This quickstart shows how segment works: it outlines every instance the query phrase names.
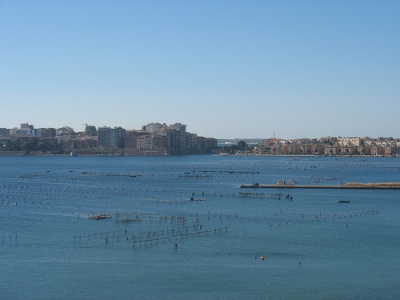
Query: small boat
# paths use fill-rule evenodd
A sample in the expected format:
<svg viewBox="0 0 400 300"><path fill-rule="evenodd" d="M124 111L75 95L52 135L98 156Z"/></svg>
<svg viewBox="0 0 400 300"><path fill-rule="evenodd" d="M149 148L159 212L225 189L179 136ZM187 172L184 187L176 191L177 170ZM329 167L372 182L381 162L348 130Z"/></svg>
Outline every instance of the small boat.
<svg viewBox="0 0 400 300"><path fill-rule="evenodd" d="M188 200L191 201L206 201L206 199L204 198L196 198L192 197Z"/></svg>
<svg viewBox="0 0 400 300"><path fill-rule="evenodd" d="M341 203L350 203L350 200L339 200L336 202Z"/></svg>

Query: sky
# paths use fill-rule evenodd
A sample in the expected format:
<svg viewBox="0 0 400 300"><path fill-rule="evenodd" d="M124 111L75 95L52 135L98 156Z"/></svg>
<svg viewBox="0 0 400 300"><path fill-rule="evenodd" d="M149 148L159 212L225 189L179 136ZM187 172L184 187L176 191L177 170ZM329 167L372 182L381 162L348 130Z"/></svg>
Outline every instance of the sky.
<svg viewBox="0 0 400 300"><path fill-rule="evenodd" d="M316 138L330 136L354 137L400 137L400 0L355 1L325 0L263 0L192 0L188 1L168 0L159 1L97 0L76 1L0 0L0 128L15 128L26 122L38 128L70 126L76 131L84 131L84 124L113 127L120 126L128 130L137 129L151 122L187 124L187 132L213 138Z"/></svg>

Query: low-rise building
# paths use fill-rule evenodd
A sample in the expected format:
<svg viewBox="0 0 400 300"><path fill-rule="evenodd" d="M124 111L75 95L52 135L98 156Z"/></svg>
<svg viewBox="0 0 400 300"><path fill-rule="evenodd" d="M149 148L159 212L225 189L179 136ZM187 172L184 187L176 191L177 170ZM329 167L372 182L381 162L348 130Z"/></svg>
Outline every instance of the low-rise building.
<svg viewBox="0 0 400 300"><path fill-rule="evenodd" d="M360 145L360 143L361 139L358 137L351 137L345 138L339 137L338 139L338 143L342 146L356 146L356 147Z"/></svg>

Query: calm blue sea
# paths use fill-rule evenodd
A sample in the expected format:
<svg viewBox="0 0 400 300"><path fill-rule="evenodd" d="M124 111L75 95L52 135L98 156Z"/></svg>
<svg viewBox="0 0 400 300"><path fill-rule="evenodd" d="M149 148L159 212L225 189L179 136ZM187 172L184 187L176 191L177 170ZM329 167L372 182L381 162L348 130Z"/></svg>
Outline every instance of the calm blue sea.
<svg viewBox="0 0 400 300"><path fill-rule="evenodd" d="M348 182L377 182L400 181L400 160L393 158L260 157L224 157L205 155L201 156L151 157L0 157L0 299L305 299L400 299L400 190L270 189L240 189L239 184L250 183L270 184L280 180L292 180L300 184L335 185ZM96 220L89 217L100 215L110 217ZM350 200L350 203L336 203L340 199Z"/></svg>

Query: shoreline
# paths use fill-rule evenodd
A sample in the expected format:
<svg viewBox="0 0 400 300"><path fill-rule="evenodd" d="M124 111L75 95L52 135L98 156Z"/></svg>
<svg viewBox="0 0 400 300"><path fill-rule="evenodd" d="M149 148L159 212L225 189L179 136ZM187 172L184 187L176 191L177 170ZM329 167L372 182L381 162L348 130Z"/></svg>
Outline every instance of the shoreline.
<svg viewBox="0 0 400 300"><path fill-rule="evenodd" d="M19 157L23 156L30 157L69 157L67 156L75 157L84 156L82 157L93 156L97 156L102 157L106 156L113 157L119 157L142 156L175 156L198 155L211 155L223 157L269 157L306 158L315 157L338 158L349 158L353 157L358 158L400 158L400 156L396 156L374 155L328 155L292 154L294 155L286 154L281 155L261 154L247 154L243 155L229 154L201 153L179 154L115 154L79 154L75 155L65 154L37 154L25 153L25 151L0 151L0 157Z"/></svg>

